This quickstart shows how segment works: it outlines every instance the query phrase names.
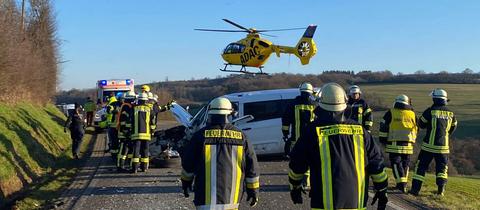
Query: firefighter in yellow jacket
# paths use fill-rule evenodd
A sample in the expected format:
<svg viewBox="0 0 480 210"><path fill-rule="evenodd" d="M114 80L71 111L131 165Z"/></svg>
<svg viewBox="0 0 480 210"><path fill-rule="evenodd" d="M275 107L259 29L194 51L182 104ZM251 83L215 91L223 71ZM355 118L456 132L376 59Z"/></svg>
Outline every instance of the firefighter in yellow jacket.
<svg viewBox="0 0 480 210"><path fill-rule="evenodd" d="M417 136L418 126L417 128L416 116L411 105L410 99L405 95L398 95L395 100L394 107L385 113L381 122L380 125L379 139L381 143L385 145L387 154L388 153L396 183L396 188L405 194L407 191L407 186L410 157L413 153L413 148Z"/></svg>
<svg viewBox="0 0 480 210"><path fill-rule="evenodd" d="M132 171L133 173L137 173L139 166L142 171L147 172L149 165L149 145L151 138L151 132L150 128L151 118L151 108L147 105L148 97L148 93L139 94L137 103L133 109L132 127L131 140L134 141L134 153L132 161L133 166Z"/></svg>
<svg viewBox="0 0 480 210"><path fill-rule="evenodd" d="M194 203L197 209L238 209L239 203L242 193L244 182L246 185L247 201L250 201L250 206L255 206L258 201L259 177L257 159L253 147L242 131L228 122L228 116L232 111L232 105L228 99L220 97L212 100L208 109L209 121L206 126L195 133L187 145L182 153L182 165L183 169L181 178L184 194L187 198L191 189L193 181L195 181L194 190L195 194Z"/></svg>
<svg viewBox="0 0 480 210"><path fill-rule="evenodd" d="M368 196L368 177L372 178L376 191L373 204L378 199L378 209L385 209L388 199L386 195L387 185L387 176L384 169L382 153L375 143L369 132L363 127L354 121L347 119L344 115L347 97L343 88L335 83L328 83L322 87L319 106L315 111L316 119L305 128L290 154L289 173L289 179L291 191L290 195L294 204L303 203L301 183L305 172L310 168L311 174L311 188L310 193L312 209L366 209Z"/></svg>
<svg viewBox="0 0 480 210"><path fill-rule="evenodd" d="M431 93L433 105L425 110L419 120L419 127L427 130L421 146L421 150L418 157L415 168L415 172L412 178L412 186L410 193L417 196L425 179L425 173L428 168L431 161L435 158L436 174L436 183L438 187L437 194L443 196L444 194L448 176L448 170L449 136L453 133L457 126L457 121L454 113L447 108L448 100L446 91L442 89L436 88Z"/></svg>

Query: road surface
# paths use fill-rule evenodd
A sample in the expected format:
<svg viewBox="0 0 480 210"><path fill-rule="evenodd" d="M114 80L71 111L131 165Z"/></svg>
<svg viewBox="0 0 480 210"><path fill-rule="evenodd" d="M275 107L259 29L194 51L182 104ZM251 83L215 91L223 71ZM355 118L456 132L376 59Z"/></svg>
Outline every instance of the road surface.
<svg viewBox="0 0 480 210"><path fill-rule="evenodd" d="M180 177L181 168L170 168L166 169L152 168L146 173L131 174L127 173L117 173L114 163L108 153L104 153L105 145L105 134L98 134L91 155L87 160L85 165L78 174L71 185L56 202L57 209L113 209L117 210L126 209L195 209L193 202L193 195L188 198L184 198L181 188ZM240 209L273 209L277 208L286 209L309 209L309 197L304 195L304 205L293 205L290 199L287 182L288 162L281 160L262 160L259 165L261 169L261 182L260 201L257 206L253 208L249 207L244 194L240 204ZM389 202L389 209L418 209L420 206L404 201L401 196L389 193L389 197L393 202ZM369 205L369 209L376 208Z"/></svg>

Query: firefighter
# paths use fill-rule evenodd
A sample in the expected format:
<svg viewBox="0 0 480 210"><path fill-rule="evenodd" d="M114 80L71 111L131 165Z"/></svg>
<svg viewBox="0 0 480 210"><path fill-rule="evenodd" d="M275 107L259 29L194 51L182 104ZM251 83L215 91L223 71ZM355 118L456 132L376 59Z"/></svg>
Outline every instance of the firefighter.
<svg viewBox="0 0 480 210"><path fill-rule="evenodd" d="M133 110L133 117L131 123L132 127L131 140L134 141L134 153L132 161L133 167L132 172L136 174L139 168L144 172L148 171L149 163L149 142L151 139L150 123L151 115L151 108L147 105L148 97L148 93L141 93L138 97L138 101Z"/></svg>
<svg viewBox="0 0 480 210"><path fill-rule="evenodd" d="M373 120L372 111L365 100L361 97L362 93L359 86L355 85L354 85L349 88L348 108L346 111L347 115L351 119L357 122L367 129L368 132L370 132L373 125Z"/></svg>
<svg viewBox="0 0 480 210"><path fill-rule="evenodd" d="M84 105L85 113L86 111L87 126L92 126L93 119L94 113L96 109L96 106L93 100L89 97L87 97L87 101Z"/></svg>
<svg viewBox="0 0 480 210"><path fill-rule="evenodd" d="M316 106L315 100L313 100L313 86L309 83L306 82L301 84L299 88L300 92L300 95L296 97L292 103L287 106L282 117L282 130L283 138L285 141L285 146L284 148L285 154L287 157L292 147L299 138L300 136L300 130L308 123L313 121L314 117L313 111Z"/></svg>
<svg viewBox="0 0 480 210"><path fill-rule="evenodd" d="M380 125L379 139L382 144L386 145L386 152L389 153L389 157L396 182L396 188L405 194L407 191L407 186L410 157L413 153L413 148L417 136L418 126L417 128L416 116L411 105L409 97L405 95L400 95L396 97L393 108L386 112Z"/></svg>
<svg viewBox="0 0 480 210"><path fill-rule="evenodd" d="M121 97L122 93L121 93L114 96L110 97L109 102L106 109L108 126L108 139L110 144L109 147L109 151L114 159L116 160L118 154L119 144L117 127L117 123L119 111L119 109L122 103L121 101Z"/></svg>
<svg viewBox="0 0 480 210"><path fill-rule="evenodd" d="M448 100L446 91L438 88L432 91L430 95L431 95L433 101L433 105L425 110L420 118L418 125L423 129L427 128L426 135L423 140L417 162L416 163L415 170L412 181L412 186L410 193L417 196L425 179L425 173L428 168L431 161L435 158L436 172L436 183L438 188L437 193L438 195L443 196L445 191L445 186L447 182L448 174L448 165L447 167L449 150L449 136L453 133L457 126L457 121L454 113L447 108Z"/></svg>
<svg viewBox="0 0 480 210"><path fill-rule="evenodd" d="M132 124L131 123L133 115L133 104L136 98L135 92L131 91L126 93L124 97L124 101L119 110L118 130L118 136L120 144L119 151L117 158L117 170L120 172L125 171L125 164L127 157L129 153L133 154L133 142L131 139L131 128ZM129 157L130 160L133 157Z"/></svg>
<svg viewBox="0 0 480 210"><path fill-rule="evenodd" d="M189 197L189 192L192 188L193 179L195 182L195 186L194 190L195 194L194 203L197 209L238 209L244 182L246 183L247 201L250 201L250 206L255 206L258 201L259 180L258 165L254 149L251 144L242 131L228 122L228 117L233 111L230 101L225 98L221 97L212 100L208 109L209 120L206 126L195 133L182 152L182 165L183 169L181 177L182 187L185 197ZM241 179L245 176L245 180Z"/></svg>
<svg viewBox="0 0 480 210"><path fill-rule="evenodd" d="M376 192L372 205L379 199L378 209L385 209L388 200L387 195L387 175L384 169L382 153L367 130L356 122L349 119L344 116L347 98L344 89L336 83L328 83L323 86L319 106L315 110L316 119L302 130L302 134L290 153L289 173L290 193L294 205L303 203L301 183L305 172L310 168L311 174L311 188L310 193L312 209L366 209L368 194L368 177L372 178Z"/></svg>

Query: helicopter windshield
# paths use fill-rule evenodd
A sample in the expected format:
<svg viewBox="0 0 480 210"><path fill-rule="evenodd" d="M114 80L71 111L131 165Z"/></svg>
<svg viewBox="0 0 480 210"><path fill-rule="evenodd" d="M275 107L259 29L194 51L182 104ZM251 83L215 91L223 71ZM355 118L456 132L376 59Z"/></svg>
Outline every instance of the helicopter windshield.
<svg viewBox="0 0 480 210"><path fill-rule="evenodd" d="M245 45L240 44L236 43L232 43L230 44L225 48L224 53L225 54L226 54L243 53L245 49Z"/></svg>

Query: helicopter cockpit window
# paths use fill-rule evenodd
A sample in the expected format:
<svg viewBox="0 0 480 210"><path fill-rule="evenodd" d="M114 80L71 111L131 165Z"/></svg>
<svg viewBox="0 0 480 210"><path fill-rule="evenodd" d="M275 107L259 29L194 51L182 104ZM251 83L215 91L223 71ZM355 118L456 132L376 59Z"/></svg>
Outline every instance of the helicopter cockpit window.
<svg viewBox="0 0 480 210"><path fill-rule="evenodd" d="M245 46L240 44L234 43L229 44L225 49L224 52L226 54L238 53L242 53L245 49Z"/></svg>
<svg viewBox="0 0 480 210"><path fill-rule="evenodd" d="M263 41L259 41L258 43L262 46L265 47L269 47L269 44Z"/></svg>

